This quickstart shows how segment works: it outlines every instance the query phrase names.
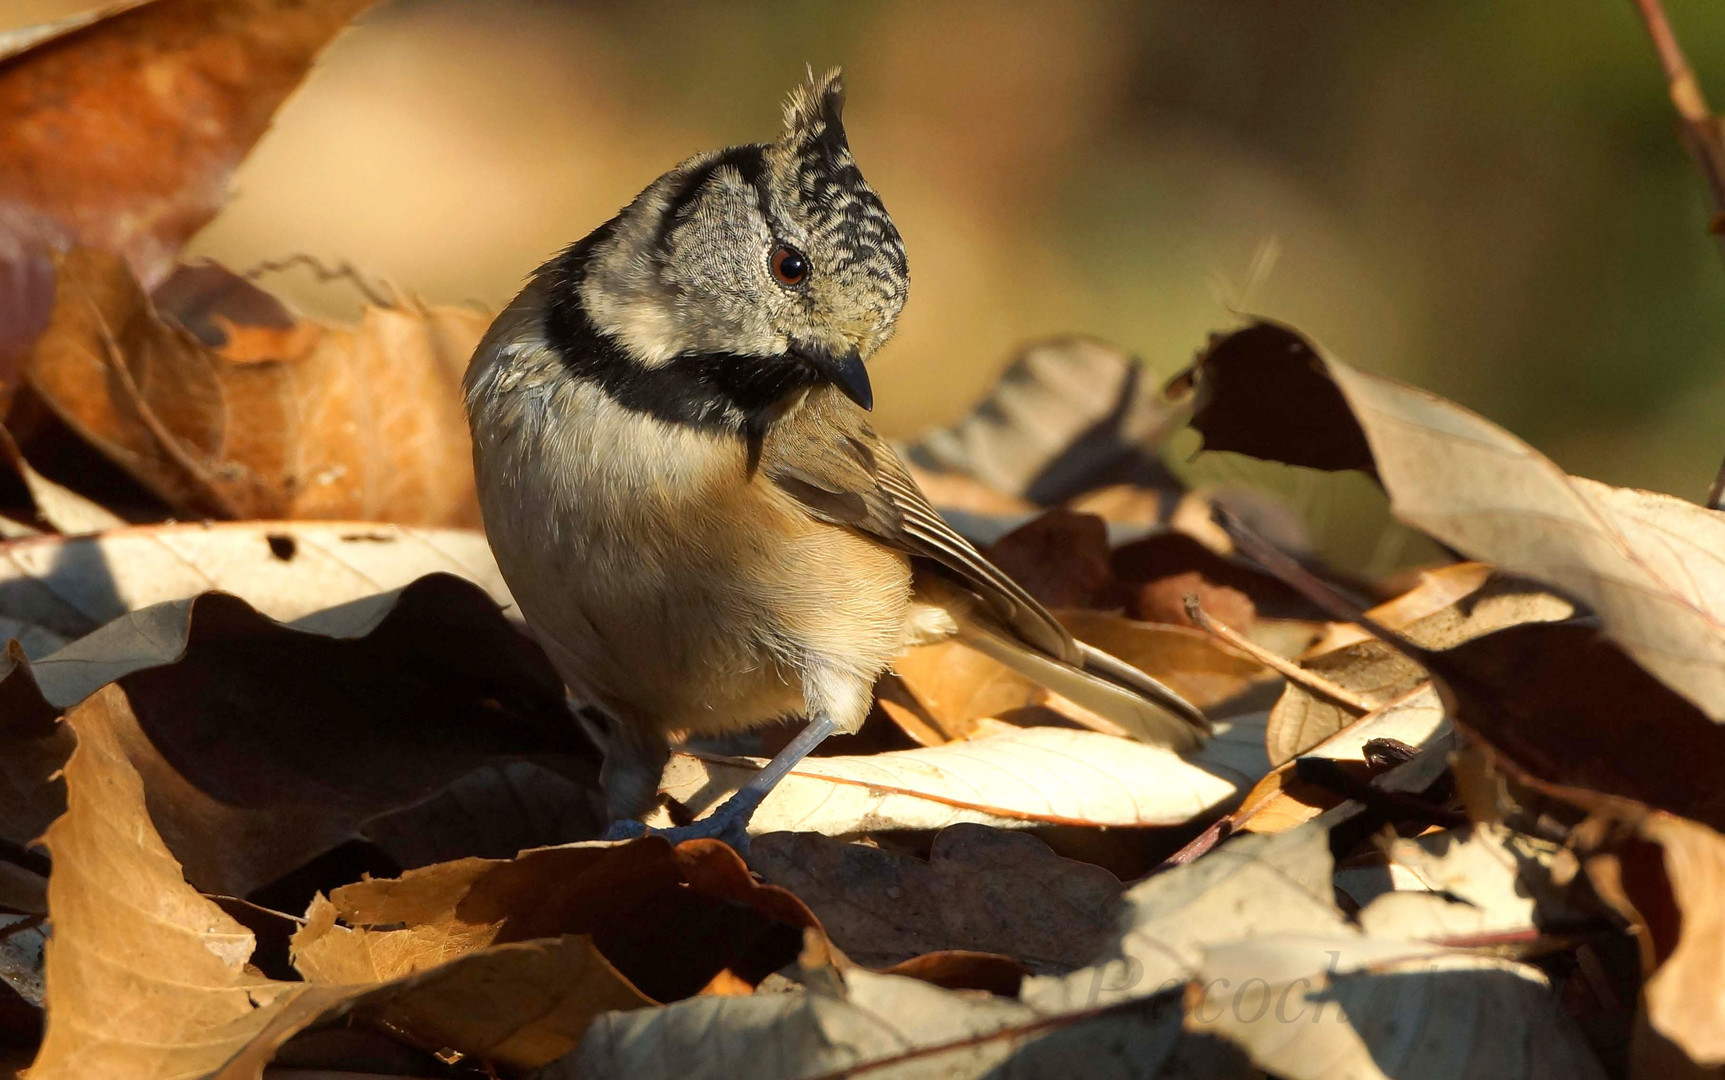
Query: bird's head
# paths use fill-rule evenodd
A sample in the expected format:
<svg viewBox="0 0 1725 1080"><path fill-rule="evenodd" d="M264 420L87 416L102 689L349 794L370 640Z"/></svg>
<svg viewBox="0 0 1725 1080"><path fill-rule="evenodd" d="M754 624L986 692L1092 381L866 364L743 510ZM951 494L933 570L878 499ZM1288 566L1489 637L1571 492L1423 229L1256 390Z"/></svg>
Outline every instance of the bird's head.
<svg viewBox="0 0 1725 1080"><path fill-rule="evenodd" d="M606 226L567 252L562 276L551 263L553 321L559 308L584 318L641 370L669 378L673 370L732 399L735 414L823 383L834 385L866 408L873 402L863 362L890 337L907 294L908 271L902 242L883 204L855 165L842 124L843 89L839 70L795 88L784 107L784 132L773 143L745 145L692 158L658 179Z"/></svg>

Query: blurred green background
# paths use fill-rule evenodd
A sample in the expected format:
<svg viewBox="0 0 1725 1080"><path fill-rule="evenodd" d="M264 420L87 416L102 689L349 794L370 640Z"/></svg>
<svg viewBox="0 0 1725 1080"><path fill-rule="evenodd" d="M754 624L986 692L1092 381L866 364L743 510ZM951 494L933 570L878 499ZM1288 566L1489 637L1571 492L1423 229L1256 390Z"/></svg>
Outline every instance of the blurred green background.
<svg viewBox="0 0 1725 1080"><path fill-rule="evenodd" d="M1566 3L1152 2L553 3L521 0L390 0L337 42L238 176L238 197L192 248L239 267L296 251L353 263L432 300L504 303L541 258L595 226L663 170L697 150L772 137L780 98L808 64L848 69L851 145L906 236L914 284L899 336L876 361L878 414L899 435L960 415L1024 339L1078 329L1121 342L1165 375L1244 311L1290 320L1350 362L1420 383L1501 422L1578 474L1700 498L1725 452L1725 266L1707 233L1703 187L1680 145L1659 68L1629 0ZM1275 479L1313 514L1328 549L1357 564L1394 561L1356 483L1290 475ZM1718 0L1667 0L1671 18L1715 104L1725 103L1725 6ZM346 295L291 273L271 282L309 311L339 311ZM64 0L8 0L4 23L25 24L87 6ZM1183 467L1201 480L1244 476L1240 464L1207 458Z"/></svg>

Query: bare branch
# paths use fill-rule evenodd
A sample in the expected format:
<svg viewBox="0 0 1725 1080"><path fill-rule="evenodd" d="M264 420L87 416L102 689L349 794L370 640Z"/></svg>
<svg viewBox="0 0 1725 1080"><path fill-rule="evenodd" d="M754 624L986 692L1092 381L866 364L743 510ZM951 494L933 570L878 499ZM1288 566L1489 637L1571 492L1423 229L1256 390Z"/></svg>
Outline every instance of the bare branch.
<svg viewBox="0 0 1725 1080"><path fill-rule="evenodd" d="M1667 80L1670 97L1678 115L1684 143L1700 170L1708 192L1711 214L1708 228L1725 252L1725 123L1712 114L1699 83L1670 25L1660 0L1634 0L1651 39ZM1725 509L1725 463L1708 490L1706 505L1712 509Z"/></svg>

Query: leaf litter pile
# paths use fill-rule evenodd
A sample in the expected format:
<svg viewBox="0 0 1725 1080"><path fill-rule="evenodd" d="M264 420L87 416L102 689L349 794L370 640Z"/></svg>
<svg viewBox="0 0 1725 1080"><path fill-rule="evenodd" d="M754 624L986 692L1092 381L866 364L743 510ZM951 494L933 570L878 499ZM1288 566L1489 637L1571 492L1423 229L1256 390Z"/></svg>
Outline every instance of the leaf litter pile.
<svg viewBox="0 0 1725 1080"><path fill-rule="evenodd" d="M956 643L914 650L881 683L869 723L804 763L761 807L747 860L717 841L596 841L604 726L574 704L521 624L479 532L457 385L488 314L379 296L351 326L302 319L244 274L178 260L179 247L219 210L231 171L360 0L158 0L0 37L0 630L0 1074L61 1078L654 1077L1669 1077L1718 1075L1725 1049L1725 516L1676 498L1573 478L1510 434L1448 401L1334 361L1296 330L1261 321L1217 337L1165 388L1112 348L1077 338L1030 347L971 417L905 448L935 503L1083 638L1143 668L1206 709L1217 735L1184 756L1148 745ZM1188 423L1211 450L1375 478L1396 517L1449 554L1418 571L1365 581L1312 559L1295 515L1261 492L1185 490L1160 464L1160 443ZM686 747L666 770L657 824L681 823L719 803L790 735L790 730Z"/></svg>

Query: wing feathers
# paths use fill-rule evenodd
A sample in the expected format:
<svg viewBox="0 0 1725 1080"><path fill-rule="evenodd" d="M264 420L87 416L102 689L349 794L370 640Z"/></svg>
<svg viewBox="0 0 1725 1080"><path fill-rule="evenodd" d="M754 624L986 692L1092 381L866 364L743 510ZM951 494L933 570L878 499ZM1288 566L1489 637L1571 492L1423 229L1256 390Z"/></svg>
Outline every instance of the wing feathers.
<svg viewBox="0 0 1725 1080"><path fill-rule="evenodd" d="M927 500L891 447L867 425L861 412L834 394L815 392L801 409L780 420L766 441L760 466L764 475L815 518L865 532L891 547L928 561L983 603L991 620L980 610L960 620L965 642L1148 742L1178 747L1194 746L1208 725L1199 711L1162 683L1114 657L1076 641L1052 614L948 525Z"/></svg>

